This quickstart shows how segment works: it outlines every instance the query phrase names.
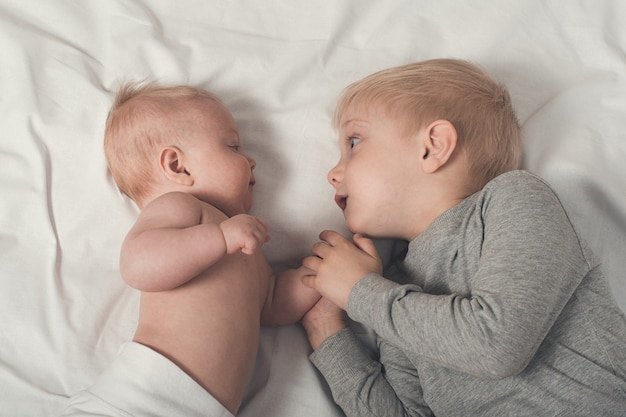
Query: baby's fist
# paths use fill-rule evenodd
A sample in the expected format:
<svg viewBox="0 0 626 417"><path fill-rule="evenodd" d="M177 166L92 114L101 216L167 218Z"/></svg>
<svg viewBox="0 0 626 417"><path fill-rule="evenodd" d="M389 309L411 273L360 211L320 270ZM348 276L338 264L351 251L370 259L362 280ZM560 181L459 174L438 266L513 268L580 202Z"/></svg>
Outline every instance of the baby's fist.
<svg viewBox="0 0 626 417"><path fill-rule="evenodd" d="M228 254L232 254L240 250L245 254L249 255L255 253L257 249L270 239L268 232L268 226L263 220L257 217L246 214L239 214L228 219L219 224L222 231L226 244L226 250Z"/></svg>

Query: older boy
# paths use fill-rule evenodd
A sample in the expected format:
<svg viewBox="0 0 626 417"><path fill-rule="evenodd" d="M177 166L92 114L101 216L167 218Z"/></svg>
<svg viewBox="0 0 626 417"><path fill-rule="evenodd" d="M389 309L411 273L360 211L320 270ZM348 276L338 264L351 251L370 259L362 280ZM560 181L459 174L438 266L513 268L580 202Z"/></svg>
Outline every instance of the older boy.
<svg viewBox="0 0 626 417"><path fill-rule="evenodd" d="M244 153L236 125L230 113L217 97L203 90L189 87L165 87L153 84L126 85L119 91L108 118L105 133L105 150L110 171L122 192L131 197L142 211L123 243L120 268L125 282L142 292L138 324L132 343L125 345L115 362L87 391L73 399L65 415L113 415L230 416L236 414L256 358L261 324L278 325L297 322L320 297L317 292L304 286L300 278L306 269L289 270L276 280L259 247L269 239L266 223L246 213L252 205L255 161Z"/></svg>
<svg viewBox="0 0 626 417"><path fill-rule="evenodd" d="M520 131L508 92L470 62L444 59L412 64L376 73L350 86L339 101L334 121L339 133L341 158L327 177L337 192L335 198L354 237L352 243L333 231L325 231L302 264L315 272L303 279L325 297L302 319L314 352L310 358L329 383L336 401L349 416L433 415L441 416L553 416L626 416L626 319L615 303L595 258L579 237L554 192L539 177L517 169L521 155ZM401 273L382 277L382 263L372 242L364 236L408 240L407 254L398 266ZM372 358L346 325L341 308L353 319L369 326L378 334L379 359Z"/></svg>

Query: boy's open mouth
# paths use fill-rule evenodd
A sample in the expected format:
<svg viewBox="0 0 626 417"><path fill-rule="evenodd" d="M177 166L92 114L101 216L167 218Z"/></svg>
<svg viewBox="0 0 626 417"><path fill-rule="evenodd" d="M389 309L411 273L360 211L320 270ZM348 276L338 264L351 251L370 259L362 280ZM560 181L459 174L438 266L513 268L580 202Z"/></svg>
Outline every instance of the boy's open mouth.
<svg viewBox="0 0 626 417"><path fill-rule="evenodd" d="M347 196L335 195L335 201L338 206L344 211L347 205Z"/></svg>

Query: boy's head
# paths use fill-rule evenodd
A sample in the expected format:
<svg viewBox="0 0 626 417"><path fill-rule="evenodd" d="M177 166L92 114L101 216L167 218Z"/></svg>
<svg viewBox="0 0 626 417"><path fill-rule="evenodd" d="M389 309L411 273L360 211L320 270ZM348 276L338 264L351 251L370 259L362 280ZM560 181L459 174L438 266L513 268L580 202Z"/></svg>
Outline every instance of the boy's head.
<svg viewBox="0 0 626 417"><path fill-rule="evenodd" d="M395 120L402 125L406 134L415 132L432 122L441 119L449 121L457 131L457 150L465 153L473 185L478 189L501 173L518 168L521 161L521 137L519 125L508 92L504 86L493 81L485 72L475 65L465 61L450 59L435 59L392 68L375 73L349 86L342 95L338 103L334 117L333 124L338 130L347 111L370 111L374 109Z"/></svg>
<svg viewBox="0 0 626 417"><path fill-rule="evenodd" d="M109 170L121 191L132 199L141 207L151 199L164 192L173 191L184 191L214 205L230 216L247 211L252 203L253 170L256 162L244 154L237 127L230 113L218 97L202 89L186 86L165 86L152 82L124 84L118 92L106 122L104 145Z"/></svg>

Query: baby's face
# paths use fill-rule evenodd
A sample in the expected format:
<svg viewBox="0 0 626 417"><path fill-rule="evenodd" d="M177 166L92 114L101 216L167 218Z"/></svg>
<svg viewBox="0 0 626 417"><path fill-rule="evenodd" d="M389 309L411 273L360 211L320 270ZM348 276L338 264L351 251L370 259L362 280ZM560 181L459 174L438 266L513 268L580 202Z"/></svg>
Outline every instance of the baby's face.
<svg viewBox="0 0 626 417"><path fill-rule="evenodd" d="M235 121L229 111L221 104L207 100L195 104L191 111L191 125L185 132L185 142L183 151L185 155L187 168L194 177L194 181L192 193L198 198L216 207L229 216L247 212L251 208L253 187L255 183L253 171L256 165L255 160L244 153L243 148Z"/></svg>

